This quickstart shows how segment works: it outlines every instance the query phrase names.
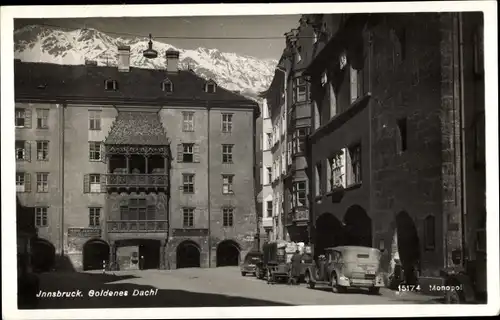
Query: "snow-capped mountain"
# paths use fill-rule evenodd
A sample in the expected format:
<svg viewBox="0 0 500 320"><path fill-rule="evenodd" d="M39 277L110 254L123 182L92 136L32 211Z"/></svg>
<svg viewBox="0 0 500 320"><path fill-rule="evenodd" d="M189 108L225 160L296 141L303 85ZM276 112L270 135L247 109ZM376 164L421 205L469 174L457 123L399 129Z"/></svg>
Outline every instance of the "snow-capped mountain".
<svg viewBox="0 0 500 320"><path fill-rule="evenodd" d="M153 48L158 51L158 57L154 59L143 58L142 52L148 47L149 38L137 38L131 39L111 36L94 29L79 29L68 31L37 25L30 25L14 31L15 58L30 62L44 62L69 65L84 64L86 60L95 60L100 65L116 65L117 57L117 46L122 45L127 45L131 47L131 66L143 68L165 68L165 51L171 48L180 52L180 59L179 64L181 69L191 69L200 76L213 79L221 86L229 90L239 91L244 95L253 99L258 99L258 93L267 89L271 82L277 62L276 60L264 60L232 53L221 52L216 49L199 48L195 50L185 50L153 39Z"/></svg>

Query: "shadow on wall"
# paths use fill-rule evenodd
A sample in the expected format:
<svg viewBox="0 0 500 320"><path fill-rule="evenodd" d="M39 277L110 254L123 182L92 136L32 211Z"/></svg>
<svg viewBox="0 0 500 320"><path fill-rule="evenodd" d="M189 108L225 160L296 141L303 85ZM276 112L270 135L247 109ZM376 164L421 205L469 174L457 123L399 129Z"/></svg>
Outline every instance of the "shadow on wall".
<svg viewBox="0 0 500 320"><path fill-rule="evenodd" d="M117 276L110 274L70 273L66 274L48 273L41 279L40 287L41 291L72 291L79 289L83 294L83 298L39 298L36 309L59 309L82 308L150 308L173 307L214 307L237 306L286 306L287 304L263 300L217 294L200 293L181 290L170 290L158 289L152 286L127 283L115 283L117 281L135 278L134 276ZM118 291L128 292L128 296L100 297L88 297L91 290L95 292ZM150 293L149 297L144 295L134 295L134 293Z"/></svg>
<svg viewBox="0 0 500 320"><path fill-rule="evenodd" d="M54 267L55 271L66 272L77 272L68 256L64 255L65 256L60 256L56 256L55 263Z"/></svg>

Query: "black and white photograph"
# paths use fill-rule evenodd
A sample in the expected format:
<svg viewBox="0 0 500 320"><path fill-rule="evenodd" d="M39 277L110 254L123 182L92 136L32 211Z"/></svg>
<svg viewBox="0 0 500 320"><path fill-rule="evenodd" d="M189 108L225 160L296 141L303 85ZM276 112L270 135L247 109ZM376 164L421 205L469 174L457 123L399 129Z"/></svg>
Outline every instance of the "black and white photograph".
<svg viewBox="0 0 500 320"><path fill-rule="evenodd" d="M64 6L17 6L1 7L2 299L4 319L168 318L329 317L381 316L494 315L500 312L499 285L497 4L493 1L439 1L414 3L326 3Z"/></svg>

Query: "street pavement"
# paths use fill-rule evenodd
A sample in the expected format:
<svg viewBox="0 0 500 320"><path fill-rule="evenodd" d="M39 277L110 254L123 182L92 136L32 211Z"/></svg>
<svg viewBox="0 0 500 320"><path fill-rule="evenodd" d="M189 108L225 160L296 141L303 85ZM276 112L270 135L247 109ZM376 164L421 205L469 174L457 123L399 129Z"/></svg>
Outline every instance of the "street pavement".
<svg viewBox="0 0 500 320"><path fill-rule="evenodd" d="M65 273L57 272L40 274L40 286L42 292L75 292L76 297L47 297L39 298L38 309L85 308L170 307L209 307L232 306L269 306L314 305L417 304L439 303L435 297L412 293L399 293L383 288L379 295L371 295L364 291L353 291L336 295L328 288L309 289L305 284L297 285L277 284L271 285L252 276L242 277L237 266L207 269L196 268L172 270L153 270L110 272L71 272ZM111 291L119 296L108 296Z"/></svg>

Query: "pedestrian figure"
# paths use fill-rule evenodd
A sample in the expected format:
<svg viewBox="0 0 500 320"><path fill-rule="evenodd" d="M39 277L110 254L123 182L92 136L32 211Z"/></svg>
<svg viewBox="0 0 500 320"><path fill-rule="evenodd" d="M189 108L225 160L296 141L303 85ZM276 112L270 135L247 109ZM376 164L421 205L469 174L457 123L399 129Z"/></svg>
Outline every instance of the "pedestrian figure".
<svg viewBox="0 0 500 320"><path fill-rule="evenodd" d="M291 259L291 267L290 280L292 284L298 284L301 271L302 257L299 250L296 250Z"/></svg>
<svg viewBox="0 0 500 320"><path fill-rule="evenodd" d="M139 269L142 270L144 269L144 256L140 256L139 265Z"/></svg>

